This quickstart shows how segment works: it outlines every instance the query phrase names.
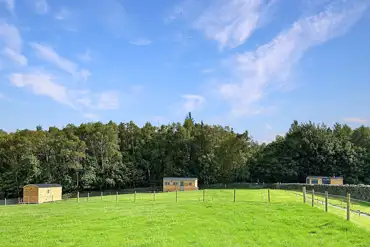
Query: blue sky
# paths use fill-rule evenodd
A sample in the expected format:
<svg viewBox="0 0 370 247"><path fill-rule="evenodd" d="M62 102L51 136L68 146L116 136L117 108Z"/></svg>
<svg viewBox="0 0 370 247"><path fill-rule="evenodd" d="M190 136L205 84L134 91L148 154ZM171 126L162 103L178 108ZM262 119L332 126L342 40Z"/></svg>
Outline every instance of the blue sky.
<svg viewBox="0 0 370 247"><path fill-rule="evenodd" d="M0 107L1 115L0 128L10 131L23 128L34 129L37 125L61 127L69 123L77 124L89 121L106 121L124 122L132 120L141 125L148 121L156 125L183 120L187 112L191 111L196 120L212 124L229 125L238 131L248 130L253 137L260 141L272 141L276 135L286 132L293 120L323 122L330 124L337 122L346 123L354 127L370 122L370 34L370 0L155 0L106 0L102 1L80 0L0 0Z"/></svg>

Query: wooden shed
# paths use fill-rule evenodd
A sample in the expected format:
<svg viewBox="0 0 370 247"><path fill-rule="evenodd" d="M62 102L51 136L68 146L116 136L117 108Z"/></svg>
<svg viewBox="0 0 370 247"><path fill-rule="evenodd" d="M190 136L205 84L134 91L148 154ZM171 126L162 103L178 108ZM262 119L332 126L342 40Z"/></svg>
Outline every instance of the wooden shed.
<svg viewBox="0 0 370 247"><path fill-rule="evenodd" d="M326 184L339 185L343 185L343 177L335 177L317 176L308 176L306 179L306 183L309 184Z"/></svg>
<svg viewBox="0 0 370 247"><path fill-rule="evenodd" d="M164 177L163 180L163 191L166 192L170 191L174 191L178 190L179 191L198 190L198 180L197 178L177 177Z"/></svg>
<svg viewBox="0 0 370 247"><path fill-rule="evenodd" d="M23 203L35 203L37 204L47 202L57 201L62 199L62 186L59 184L29 184L23 187Z"/></svg>

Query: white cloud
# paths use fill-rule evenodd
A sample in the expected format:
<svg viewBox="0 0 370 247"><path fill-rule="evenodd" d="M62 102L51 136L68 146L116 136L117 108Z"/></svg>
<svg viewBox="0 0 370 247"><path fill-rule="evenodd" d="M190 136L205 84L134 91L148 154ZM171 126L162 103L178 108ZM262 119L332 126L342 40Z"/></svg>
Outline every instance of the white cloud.
<svg viewBox="0 0 370 247"><path fill-rule="evenodd" d="M21 52L22 44L22 40L20 34L18 30L15 26L10 25L6 23L0 23L0 38L4 40L4 42L5 46L14 51L18 53Z"/></svg>
<svg viewBox="0 0 370 247"><path fill-rule="evenodd" d="M5 94L4 94L0 92L0 99L5 99L6 98Z"/></svg>
<svg viewBox="0 0 370 247"><path fill-rule="evenodd" d="M15 0L0 0L0 2L1 2L5 3L8 10L12 12L14 11L15 5Z"/></svg>
<svg viewBox="0 0 370 247"><path fill-rule="evenodd" d="M220 85L219 92L223 98L231 103L233 115L237 116L260 113L262 109L255 109L256 104L263 99L265 92L270 89L272 85L277 82L281 83L289 77L292 67L298 62L305 52L314 46L321 44L346 32L363 14L368 7L368 3L357 1L338 1L328 6L325 11L321 12L316 15L301 19L295 22L290 29L282 32L270 42L255 49L257 50L235 55L230 60L230 68L231 76L228 80L234 82Z"/></svg>
<svg viewBox="0 0 370 247"><path fill-rule="evenodd" d="M109 92L104 92L99 94L98 97L98 101L97 108L100 109L117 109L119 106L119 93L115 91L107 91Z"/></svg>
<svg viewBox="0 0 370 247"><path fill-rule="evenodd" d="M51 47L46 45L42 45L38 43L31 43L31 45L35 50L39 58L49 62L55 65L60 69L70 74L76 78L81 79L86 81L91 74L88 70L82 69L83 70L78 70L78 68L77 64L61 56Z"/></svg>
<svg viewBox="0 0 370 247"><path fill-rule="evenodd" d="M36 73L32 73L26 74L16 73L12 74L9 78L11 82L14 86L24 88L28 88L37 95L42 95L47 96L58 102L69 106L74 107L73 103L72 103L69 95L69 91L62 85L55 82L55 78L51 75L44 73L38 72Z"/></svg>
<svg viewBox="0 0 370 247"><path fill-rule="evenodd" d="M79 61L80 60L84 62L88 62L92 60L91 56L91 52L88 48L84 53L80 54L78 54Z"/></svg>
<svg viewBox="0 0 370 247"><path fill-rule="evenodd" d="M270 124L266 124L265 127L267 130L272 130L272 128Z"/></svg>
<svg viewBox="0 0 370 247"><path fill-rule="evenodd" d="M350 123L361 123L363 124L368 122L368 121L367 119L357 118L344 118L344 121Z"/></svg>
<svg viewBox="0 0 370 247"><path fill-rule="evenodd" d="M88 110L111 110L119 108L119 93L115 91L92 92L88 90L75 90L67 87L60 82L56 76L42 70L32 70L27 73L14 73L9 76L9 79L13 86L20 88L25 88L31 91L33 94L38 95L46 96L57 102L68 106L74 109L87 111Z"/></svg>
<svg viewBox="0 0 370 247"><path fill-rule="evenodd" d="M89 70L85 69L81 69L80 72L80 76L83 81L87 81L90 76L91 76L91 72Z"/></svg>
<svg viewBox="0 0 370 247"><path fill-rule="evenodd" d="M2 54L22 66L27 65L27 58L23 55L21 54L22 50L22 39L20 34L17 28L14 26L4 23L0 23L0 40L3 40L4 46L4 47L1 52Z"/></svg>
<svg viewBox="0 0 370 247"><path fill-rule="evenodd" d="M45 0L33 0L33 2L36 13L40 14L44 14L48 13L50 8L49 7L48 2Z"/></svg>
<svg viewBox="0 0 370 247"><path fill-rule="evenodd" d="M182 97L184 100L182 107L182 110L185 112L191 112L198 109L203 106L205 102L205 98L204 97L200 95L186 94L187 95L182 95Z"/></svg>
<svg viewBox="0 0 370 247"><path fill-rule="evenodd" d="M151 40L143 38L138 38L138 39L130 41L131 44L139 46L146 46L151 44L152 42Z"/></svg>
<svg viewBox="0 0 370 247"><path fill-rule="evenodd" d="M28 61L26 57L21 54L20 54L9 48L6 48L1 52L5 55L10 59L17 63L18 64L22 66L24 66L28 64Z"/></svg>
<svg viewBox="0 0 370 247"><path fill-rule="evenodd" d="M63 7L57 12L56 16L55 14L55 18L56 20L60 20L61 21L66 19L70 16L70 12L67 8Z"/></svg>
<svg viewBox="0 0 370 247"><path fill-rule="evenodd" d="M213 2L195 22L194 27L199 30L204 32L207 37L218 42L221 49L225 47L234 48L242 44L250 37L254 30L258 28L265 19L269 8L271 7L275 0L232 0L226 1L218 0Z"/></svg>

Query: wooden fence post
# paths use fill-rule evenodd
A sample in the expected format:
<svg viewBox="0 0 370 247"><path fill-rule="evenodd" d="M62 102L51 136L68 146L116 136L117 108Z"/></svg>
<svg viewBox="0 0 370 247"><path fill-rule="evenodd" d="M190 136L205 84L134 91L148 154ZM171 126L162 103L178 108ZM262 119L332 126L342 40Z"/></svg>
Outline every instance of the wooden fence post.
<svg viewBox="0 0 370 247"><path fill-rule="evenodd" d="M79 202L79 191L77 191L77 202Z"/></svg>
<svg viewBox="0 0 370 247"><path fill-rule="evenodd" d="M268 202L270 203L271 202L270 189L268 189Z"/></svg>
<svg viewBox="0 0 370 247"><path fill-rule="evenodd" d="M347 219L349 222L350 218L350 193L347 193Z"/></svg>
<svg viewBox="0 0 370 247"><path fill-rule="evenodd" d="M314 207L314 200L315 194L314 189L312 189L312 207Z"/></svg>
<svg viewBox="0 0 370 247"><path fill-rule="evenodd" d="M103 200L103 192L101 190L101 200Z"/></svg>
<svg viewBox="0 0 370 247"><path fill-rule="evenodd" d="M87 201L89 201L89 191L87 194Z"/></svg>
<svg viewBox="0 0 370 247"><path fill-rule="evenodd" d="M118 192L116 192L116 202L118 202Z"/></svg>
<svg viewBox="0 0 370 247"><path fill-rule="evenodd" d="M136 202L136 191L134 191L134 202Z"/></svg>
<svg viewBox="0 0 370 247"><path fill-rule="evenodd" d="M328 212L328 193L329 192L325 191L325 211Z"/></svg>
<svg viewBox="0 0 370 247"><path fill-rule="evenodd" d="M4 198L4 204L6 207L7 203L6 198Z"/></svg>
<svg viewBox="0 0 370 247"><path fill-rule="evenodd" d="M153 192L153 200L154 202L156 198L156 194L154 190Z"/></svg>
<svg viewBox="0 0 370 247"><path fill-rule="evenodd" d="M305 205L306 202L306 188L304 185L303 190L303 201Z"/></svg>
<svg viewBox="0 0 370 247"><path fill-rule="evenodd" d="M234 202L236 202L236 189L234 189Z"/></svg>
<svg viewBox="0 0 370 247"><path fill-rule="evenodd" d="M176 188L176 203L178 200L178 192Z"/></svg>
<svg viewBox="0 0 370 247"><path fill-rule="evenodd" d="M203 189L203 202L205 202L205 189Z"/></svg>

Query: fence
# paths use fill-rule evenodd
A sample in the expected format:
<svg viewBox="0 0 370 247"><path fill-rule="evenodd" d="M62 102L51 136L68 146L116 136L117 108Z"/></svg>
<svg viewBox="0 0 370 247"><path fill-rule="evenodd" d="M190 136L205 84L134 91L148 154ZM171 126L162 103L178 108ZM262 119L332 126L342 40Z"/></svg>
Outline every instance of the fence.
<svg viewBox="0 0 370 247"><path fill-rule="evenodd" d="M274 188L288 190L297 190L302 191L302 188L305 187L309 190L313 190L317 192L323 193L327 192L332 195L346 197L347 194L350 193L352 198L370 203L370 185L331 185L321 184L313 185L309 184L287 183L276 183L278 184L268 185Z"/></svg>
<svg viewBox="0 0 370 247"><path fill-rule="evenodd" d="M268 202L271 200L270 189L264 191L260 190L260 191L236 189L202 189L204 190L190 191L176 191L172 192L152 191L133 191L133 193L115 191L89 192L79 192L75 194L62 198L70 201L79 202L96 202L103 201L107 202L118 201L130 201L134 202L139 201L164 201L168 202L173 201L173 202L184 201L213 202L213 201L224 202Z"/></svg>
<svg viewBox="0 0 370 247"><path fill-rule="evenodd" d="M233 202L285 202L290 199L284 197L276 191L288 191L301 199L297 200L317 206L323 207L325 211L329 211L329 207L340 209L347 212L349 219L352 212L370 219L370 203L366 201L356 199L349 193L345 196L331 194L327 191L317 191L315 186L299 186L303 189L299 190L296 185L293 186L285 184L262 184L241 183L237 184L218 184L209 186L208 189L203 189L207 186L201 186L204 188L194 193L190 193L176 192L168 195L167 199L177 202L184 200L204 202L208 201ZM94 191L70 193L63 195L63 200L72 199L78 202L115 201L157 201L164 197L160 195L168 192L162 192L160 187L147 188L127 189L119 191ZM0 205L10 205L22 201L19 199L5 199L0 201ZM275 190L276 186L281 190ZM244 190L239 188L248 188ZM306 190L307 187L312 189ZM256 190L248 190L250 189L258 189Z"/></svg>
<svg viewBox="0 0 370 247"><path fill-rule="evenodd" d="M333 208L345 211L347 220L351 220L351 215L355 214L361 217L367 217L370 221L370 204L369 202L352 198L350 192L345 196L336 195L330 194L326 190L324 193L315 191L315 189L307 190L305 186L301 190L303 191L293 190L289 190L297 196L302 198L303 203L309 203L312 207L316 207L323 208L326 212L330 211L330 208Z"/></svg>

